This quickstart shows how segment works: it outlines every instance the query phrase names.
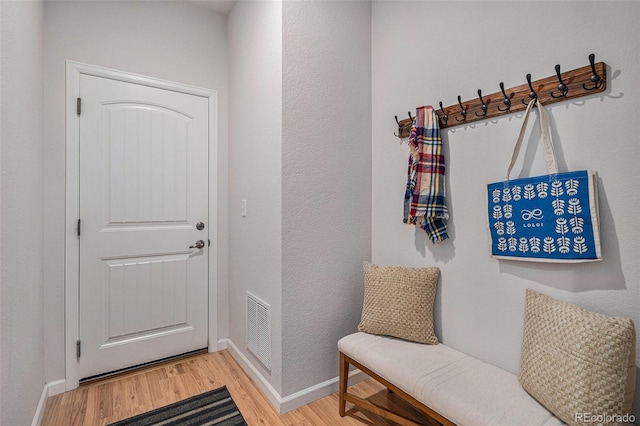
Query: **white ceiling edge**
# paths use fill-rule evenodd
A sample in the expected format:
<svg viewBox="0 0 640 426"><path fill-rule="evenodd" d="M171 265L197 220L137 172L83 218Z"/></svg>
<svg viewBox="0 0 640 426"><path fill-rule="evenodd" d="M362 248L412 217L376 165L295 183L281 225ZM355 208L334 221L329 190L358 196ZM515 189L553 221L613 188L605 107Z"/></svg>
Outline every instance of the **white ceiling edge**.
<svg viewBox="0 0 640 426"><path fill-rule="evenodd" d="M221 14L225 15L225 16L229 14L236 2L236 0L186 0L192 3L201 6L214 11Z"/></svg>

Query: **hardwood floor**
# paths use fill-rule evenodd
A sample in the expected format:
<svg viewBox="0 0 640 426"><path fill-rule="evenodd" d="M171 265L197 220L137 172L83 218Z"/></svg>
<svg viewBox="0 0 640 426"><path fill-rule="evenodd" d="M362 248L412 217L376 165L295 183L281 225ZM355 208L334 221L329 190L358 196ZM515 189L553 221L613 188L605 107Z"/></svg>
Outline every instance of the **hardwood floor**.
<svg viewBox="0 0 640 426"><path fill-rule="evenodd" d="M215 353L198 355L170 362L127 374L84 385L74 390L49 398L42 423L43 426L105 425L226 385L231 395L249 426L260 425L274 426L283 425L327 425L396 425L378 416L352 408L348 405L347 417L341 418L338 413L338 397L336 393L282 415L277 413L251 380L226 350ZM395 395L387 392L385 388L370 378L350 388L351 392L380 406L391 407L420 422L430 424L419 413Z"/></svg>

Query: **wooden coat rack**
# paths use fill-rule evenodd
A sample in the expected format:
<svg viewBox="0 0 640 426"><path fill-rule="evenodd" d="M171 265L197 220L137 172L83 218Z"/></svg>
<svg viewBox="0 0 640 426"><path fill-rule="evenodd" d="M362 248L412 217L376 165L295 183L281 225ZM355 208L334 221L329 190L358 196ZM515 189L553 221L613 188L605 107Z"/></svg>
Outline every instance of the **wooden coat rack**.
<svg viewBox="0 0 640 426"><path fill-rule="evenodd" d="M604 62L594 63L595 55L590 53L589 58L590 64L584 67L561 73L559 64L555 66L556 75L547 77L541 80L531 81L531 74L527 74L527 83L508 89L504 89L504 83L500 83L501 90L488 95L483 95L481 90L478 90L478 97L465 101L461 101L461 96L457 97L458 103L445 107L439 102L440 108L436 110L439 120L440 128L448 128L525 110L529 102L533 99L538 99L545 105L586 96L606 90L606 66ZM395 117L398 128L398 133L393 133L400 138L409 137L413 119L410 112L409 117L400 121Z"/></svg>

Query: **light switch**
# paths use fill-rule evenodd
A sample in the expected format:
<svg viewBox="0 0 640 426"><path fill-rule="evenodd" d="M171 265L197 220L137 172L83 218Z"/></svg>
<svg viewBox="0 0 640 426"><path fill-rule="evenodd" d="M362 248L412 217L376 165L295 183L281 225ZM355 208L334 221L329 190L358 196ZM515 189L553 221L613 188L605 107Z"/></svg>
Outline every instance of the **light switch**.
<svg viewBox="0 0 640 426"><path fill-rule="evenodd" d="M243 217L247 217L247 203L245 199L244 199L242 200L241 201L241 216Z"/></svg>

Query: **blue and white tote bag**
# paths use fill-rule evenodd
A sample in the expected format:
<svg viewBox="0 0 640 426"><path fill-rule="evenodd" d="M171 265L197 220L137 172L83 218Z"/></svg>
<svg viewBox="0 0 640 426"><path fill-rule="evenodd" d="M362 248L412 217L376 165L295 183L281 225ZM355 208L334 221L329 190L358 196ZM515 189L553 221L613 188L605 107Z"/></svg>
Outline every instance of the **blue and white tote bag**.
<svg viewBox="0 0 640 426"><path fill-rule="evenodd" d="M597 261L602 259L599 232L597 188L597 172L587 170L558 173L548 114L544 107L537 102L543 139L545 159L549 174L541 176L515 179L511 180L509 176L519 154L530 114L536 102L532 100L526 111L523 124L504 181L488 184L488 218L491 241L491 253L493 258L528 261L564 263Z"/></svg>

